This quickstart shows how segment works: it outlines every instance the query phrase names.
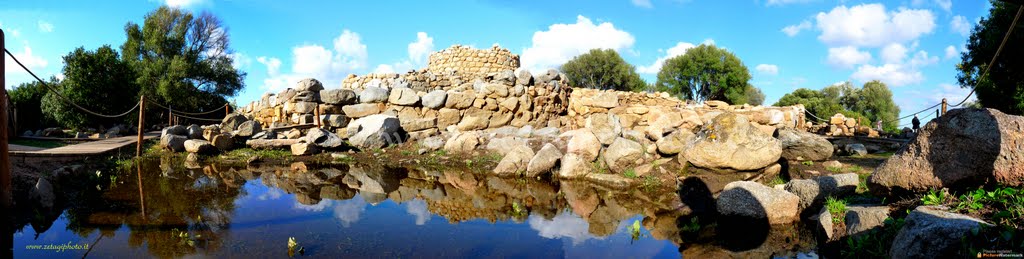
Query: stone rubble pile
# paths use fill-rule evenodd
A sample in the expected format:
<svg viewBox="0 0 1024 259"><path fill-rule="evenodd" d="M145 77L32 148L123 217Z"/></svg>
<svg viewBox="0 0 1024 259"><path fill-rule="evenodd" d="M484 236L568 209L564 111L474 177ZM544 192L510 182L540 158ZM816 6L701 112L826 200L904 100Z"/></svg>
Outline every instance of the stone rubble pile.
<svg viewBox="0 0 1024 259"><path fill-rule="evenodd" d="M809 127L809 131L828 136L844 136L848 137L857 136L865 136L873 138L879 137L879 132L868 125L860 125L856 119L847 117L841 113L837 113L831 117L827 123L812 125Z"/></svg>

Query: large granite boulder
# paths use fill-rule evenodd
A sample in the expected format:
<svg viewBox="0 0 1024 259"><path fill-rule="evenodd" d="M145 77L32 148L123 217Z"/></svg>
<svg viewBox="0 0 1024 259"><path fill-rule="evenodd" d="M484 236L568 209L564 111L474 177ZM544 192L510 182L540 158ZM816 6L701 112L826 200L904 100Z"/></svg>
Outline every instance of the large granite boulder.
<svg viewBox="0 0 1024 259"><path fill-rule="evenodd" d="M185 126L179 125L175 125L173 126L167 127L162 130L161 137L168 135L172 135L185 136L185 137L189 136L189 132L187 128Z"/></svg>
<svg viewBox="0 0 1024 259"><path fill-rule="evenodd" d="M386 102L389 97L389 90L384 88L376 87L367 87L359 93L359 99L361 103L375 103Z"/></svg>
<svg viewBox="0 0 1024 259"><path fill-rule="evenodd" d="M782 145L782 157L792 161L810 160L815 161L820 161L828 159L832 156L834 149L833 145L826 139L819 135L807 132L790 129L779 129L777 138L779 139Z"/></svg>
<svg viewBox="0 0 1024 259"><path fill-rule="evenodd" d="M445 103L447 95L445 91L441 90L435 90L428 93L421 98L421 103L424 107L432 109L437 109L443 107Z"/></svg>
<svg viewBox="0 0 1024 259"><path fill-rule="evenodd" d="M804 211L814 211L817 207L822 206L826 198L830 196L840 198L855 192L859 182L858 174L851 173L841 174L818 177L814 179L796 179L786 183L784 189L800 197L799 210Z"/></svg>
<svg viewBox="0 0 1024 259"><path fill-rule="evenodd" d="M799 197L789 192L768 187L756 182L746 181L738 181L727 184L718 197L716 205L720 214L727 216L737 216L745 218L760 219L766 219L768 224L786 224L798 219L798 209Z"/></svg>
<svg viewBox="0 0 1024 259"><path fill-rule="evenodd" d="M459 153L465 153L472 152L480 144L479 140L480 136L478 132L472 131L474 132L465 132L457 133L450 138L444 145L444 150L448 152Z"/></svg>
<svg viewBox="0 0 1024 259"><path fill-rule="evenodd" d="M559 149L554 145L550 143L546 143L535 155L529 162L527 166L526 177L535 177L540 175L545 172L550 171L562 157L563 155Z"/></svg>
<svg viewBox="0 0 1024 259"><path fill-rule="evenodd" d="M263 130L262 125L258 121L250 120L252 121L247 121L238 126L237 130L235 134L236 136L248 138Z"/></svg>
<svg viewBox="0 0 1024 259"><path fill-rule="evenodd" d="M299 92L308 91L319 91L324 89L324 88L321 82L313 78L306 78L298 81L296 85L295 90Z"/></svg>
<svg viewBox="0 0 1024 259"><path fill-rule="evenodd" d="M697 132L694 140L688 143L683 153L687 161L698 167L713 169L748 171L764 168L778 161L782 152L782 146L780 141L765 133L760 131L750 124L746 116L733 113L724 113L714 118L711 123L704 126Z"/></svg>
<svg viewBox="0 0 1024 259"><path fill-rule="evenodd" d="M880 165L869 178L868 183L871 190L877 194L885 195L897 192L919 192L946 187L972 186L987 181L991 181L1010 186L1024 186L1024 152L1020 151L1024 143L1024 117L1005 114L995 109L970 109L953 109L945 115L925 125L910 143Z"/></svg>
<svg viewBox="0 0 1024 259"><path fill-rule="evenodd" d="M186 151L190 153L205 154L215 153L218 149L210 142L205 140L197 139L189 139L191 140L186 140L183 144Z"/></svg>
<svg viewBox="0 0 1024 259"><path fill-rule="evenodd" d="M585 121L585 127L591 130L598 138L602 144L609 145L621 135L623 129L618 116L611 113L597 113L589 116Z"/></svg>
<svg viewBox="0 0 1024 259"><path fill-rule="evenodd" d="M346 89L332 89L330 90L321 90L319 94L320 94L320 99L323 103L335 105L347 105L354 104L358 102L358 97L354 91Z"/></svg>
<svg viewBox="0 0 1024 259"><path fill-rule="evenodd" d="M188 126L187 130L189 139L203 139L203 130L199 125L193 124L189 126ZM113 132L113 129L109 130Z"/></svg>
<svg viewBox="0 0 1024 259"><path fill-rule="evenodd" d="M974 230L978 229L983 225L990 225L985 222L965 215L948 212L942 207L919 206L906 217L904 225L893 240L889 253L890 258L965 258L972 255L967 254L962 249L961 239Z"/></svg>
<svg viewBox="0 0 1024 259"><path fill-rule="evenodd" d="M504 153L504 157L500 161L493 171L497 176L517 176L526 172L527 171L527 167L530 161L535 155L532 149L525 143L519 143L515 144L512 144L507 153Z"/></svg>
<svg viewBox="0 0 1024 259"><path fill-rule="evenodd" d="M634 141L619 137L615 139L613 143L606 149L603 157L610 170L616 173L622 173L636 166L641 159L644 151L642 145Z"/></svg>
<svg viewBox="0 0 1024 259"><path fill-rule="evenodd" d="M326 149L331 149L340 147L343 143L342 138L334 133L328 131L321 128L312 128L307 131L306 140L307 142L312 143L319 147Z"/></svg>
<svg viewBox="0 0 1024 259"><path fill-rule="evenodd" d="M401 129L400 123L397 117L392 115L377 114L357 119L348 125L347 130L349 137L349 142L354 146L366 149L381 148L394 144L398 144L402 142L402 138L398 131Z"/></svg>
<svg viewBox="0 0 1024 259"><path fill-rule="evenodd" d="M685 145L693 139L695 135L688 130L684 129L679 129L660 139L656 141L657 151L662 154L668 156L675 155L683 151Z"/></svg>
<svg viewBox="0 0 1024 259"><path fill-rule="evenodd" d="M232 113L223 119L220 128L227 131L233 131L237 129L241 124L249 120L244 115L236 113Z"/></svg>
<svg viewBox="0 0 1024 259"><path fill-rule="evenodd" d="M160 142L160 146L164 149L169 150L175 152L181 152L185 150L184 142L189 139L181 135L167 134L162 136Z"/></svg>
<svg viewBox="0 0 1024 259"><path fill-rule="evenodd" d="M567 153L577 154L581 158L589 162L597 159L602 145L598 137L589 129L584 128L563 133L563 135L570 136L567 146Z"/></svg>

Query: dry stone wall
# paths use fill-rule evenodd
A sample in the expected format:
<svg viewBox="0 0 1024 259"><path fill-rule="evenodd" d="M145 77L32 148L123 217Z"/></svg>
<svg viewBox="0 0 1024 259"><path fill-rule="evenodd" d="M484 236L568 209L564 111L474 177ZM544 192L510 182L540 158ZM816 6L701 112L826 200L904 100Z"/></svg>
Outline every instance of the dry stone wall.
<svg viewBox="0 0 1024 259"><path fill-rule="evenodd" d="M520 65L519 55L513 53L496 45L489 49L475 49L467 46L455 45L447 49L433 53L429 57L428 66L427 70L437 74L453 74L462 78L475 78L482 77L490 73L518 69Z"/></svg>
<svg viewBox="0 0 1024 259"><path fill-rule="evenodd" d="M772 131L776 128L785 128L806 129L803 105L782 107L739 105L731 105L718 101L709 101L701 105L688 103L663 92L653 93L627 92L607 90L585 89L575 88L570 96L569 125L578 128L585 127L586 119L592 115L608 113L617 115L623 128L653 134L649 131L665 131L672 128L681 127L692 129L704 123L725 112L730 112L745 115L765 131Z"/></svg>
<svg viewBox="0 0 1024 259"><path fill-rule="evenodd" d="M353 120L377 114L383 114L397 117L403 130L413 139L420 139L444 132L481 130L508 126L521 127L529 125L535 128L552 127L565 129L584 128L592 115L615 114L622 128L646 134L654 140L679 128L694 129L725 111L746 115L765 132L779 127L805 129L804 107L800 106L778 107L731 105L716 101L709 101L702 105L690 104L664 93L643 93L571 88L565 76L552 69L535 75L524 69L519 69L519 57L505 49L494 47L482 50L456 45L448 49L432 54L428 68L404 73L378 73L361 76L349 75L338 89L327 89L316 79L304 79L291 88L275 93L270 93L242 108L241 113L269 127L276 127L300 124L310 124L319 119L324 127L345 137L352 134L345 129Z"/></svg>

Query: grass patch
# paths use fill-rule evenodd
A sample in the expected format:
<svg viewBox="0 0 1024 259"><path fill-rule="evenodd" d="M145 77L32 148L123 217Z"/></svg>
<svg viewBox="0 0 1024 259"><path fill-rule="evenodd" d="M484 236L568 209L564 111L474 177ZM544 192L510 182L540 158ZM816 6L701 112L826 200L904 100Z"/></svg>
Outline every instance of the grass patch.
<svg viewBox="0 0 1024 259"><path fill-rule="evenodd" d="M939 191L932 189L920 199L923 205L941 205L946 203L949 199L946 191Z"/></svg>
<svg viewBox="0 0 1024 259"><path fill-rule="evenodd" d="M842 167L838 167L830 166L831 167L827 167L826 170L831 172L834 173L838 173L842 171Z"/></svg>
<svg viewBox="0 0 1024 259"><path fill-rule="evenodd" d="M773 186L782 184L786 184L786 182L781 176L777 175L776 176L769 181L768 180L767 186Z"/></svg>
<svg viewBox="0 0 1024 259"><path fill-rule="evenodd" d="M852 165L846 169L847 172L858 173L864 169L861 166L857 165Z"/></svg>
<svg viewBox="0 0 1024 259"><path fill-rule="evenodd" d="M835 223L840 223L844 221L846 210L846 201L842 199L837 199L831 196L826 198L826 203L825 205L830 214L832 214L832 221Z"/></svg>
<svg viewBox="0 0 1024 259"><path fill-rule="evenodd" d="M804 161L800 163L803 165L808 166L813 166L814 164L814 162L809 160L808 161Z"/></svg>
<svg viewBox="0 0 1024 259"><path fill-rule="evenodd" d="M60 147L68 145L62 141L50 140L23 139L17 138L19 139L13 139L9 140L9 144L12 144L26 146L44 148L55 148Z"/></svg>
<svg viewBox="0 0 1024 259"><path fill-rule="evenodd" d="M642 177L642 181L641 186L642 190L646 191L647 192L651 192L655 191L660 184L660 182L656 177L649 175L645 175L647 176Z"/></svg>
<svg viewBox="0 0 1024 259"><path fill-rule="evenodd" d="M863 193L869 191L868 187L867 186L867 181L870 176L870 174L858 174L859 181L858 182L858 186L856 192L859 193Z"/></svg>
<svg viewBox="0 0 1024 259"><path fill-rule="evenodd" d="M260 149L244 148L240 148L223 153L220 157L225 159L234 160L246 160L250 157L255 156L259 157L260 159L279 160L284 160L292 158L290 151L286 150L270 149Z"/></svg>
<svg viewBox="0 0 1024 259"><path fill-rule="evenodd" d="M624 176L628 178L636 178L637 176L635 170L636 169L630 168L624 172Z"/></svg>

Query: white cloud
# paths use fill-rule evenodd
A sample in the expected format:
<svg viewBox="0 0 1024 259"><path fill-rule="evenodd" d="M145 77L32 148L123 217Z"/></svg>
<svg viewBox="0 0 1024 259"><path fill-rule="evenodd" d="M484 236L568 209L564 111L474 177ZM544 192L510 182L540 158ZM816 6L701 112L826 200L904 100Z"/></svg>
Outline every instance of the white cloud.
<svg viewBox="0 0 1024 259"><path fill-rule="evenodd" d="M605 237L596 237L589 232L589 223L580 217L570 213L563 213L557 215L550 220L547 220L542 217L534 215L530 215L527 221L530 227L538 232L541 237L552 239L568 238L571 239L573 244L579 244L589 239L602 239Z"/></svg>
<svg viewBox="0 0 1024 259"><path fill-rule="evenodd" d="M434 50L433 38L424 32L417 32L417 40L408 44L408 59L405 59L392 64L379 64L373 69L372 73L403 73L418 68L423 68L427 66L429 56Z"/></svg>
<svg viewBox="0 0 1024 259"><path fill-rule="evenodd" d="M257 62L264 64L267 68L268 75L272 77L280 75L280 70L281 62L279 59L271 57L271 58L262 56L257 58Z"/></svg>
<svg viewBox="0 0 1024 259"><path fill-rule="evenodd" d="M242 70L246 69L251 66L253 59L243 53L237 52L235 53L228 54L229 57L232 58L232 66L237 70Z"/></svg>
<svg viewBox="0 0 1024 259"><path fill-rule="evenodd" d="M810 29L812 25L810 21L809 20L805 20L800 23L796 25L792 25L784 27L781 31L785 33L787 35L791 37L793 37L797 35L800 31Z"/></svg>
<svg viewBox="0 0 1024 259"><path fill-rule="evenodd" d="M952 0L935 0L936 4L942 9L950 13L952 5Z"/></svg>
<svg viewBox="0 0 1024 259"><path fill-rule="evenodd" d="M654 63L648 66L639 66L637 69L639 73L651 74L655 74L659 72L664 63L667 59L685 54L687 50L696 46L694 44L686 42L678 42L676 45L670 48L666 51L666 55L657 59ZM711 41L709 39L704 42Z"/></svg>
<svg viewBox="0 0 1024 259"><path fill-rule="evenodd" d="M905 58L908 51L906 47L901 44L897 43L893 43L883 47L880 54L883 62L888 63L899 63Z"/></svg>
<svg viewBox="0 0 1024 259"><path fill-rule="evenodd" d="M971 88L962 88L956 85L947 83L940 83L938 88L932 89L930 94L928 93L925 94L929 100L927 101L930 103L940 103L943 98L947 98L947 102L952 103L949 105L956 104L965 98L970 92ZM968 102L977 101L976 95L972 95L968 98Z"/></svg>
<svg viewBox="0 0 1024 259"><path fill-rule="evenodd" d="M973 25L963 16L958 15L953 17L950 24L951 30L965 37L969 35Z"/></svg>
<svg viewBox="0 0 1024 259"><path fill-rule="evenodd" d="M909 62L910 66L914 68L935 64L938 62L938 57L934 56L929 56L927 52L922 50L917 52L911 59Z"/></svg>
<svg viewBox="0 0 1024 259"><path fill-rule="evenodd" d="M280 69L281 63L279 59L271 57L260 57L256 60L267 67L268 77L264 81L264 86L270 90L280 90L291 86L303 78L314 78L322 82L326 88L336 88L347 75L367 68L367 52L366 45L362 43L359 35L346 29L338 37L333 40L333 49L328 49L318 44L310 44L294 47L292 51L292 62L291 73L281 73Z"/></svg>
<svg viewBox="0 0 1024 259"><path fill-rule="evenodd" d="M653 6L650 0L631 0L632 4L639 7L648 8L653 8Z"/></svg>
<svg viewBox="0 0 1024 259"><path fill-rule="evenodd" d="M418 32L416 41L409 44L408 47L409 57L412 62L413 63L419 66L425 66L430 53L434 50L433 38L428 36L426 32Z"/></svg>
<svg viewBox="0 0 1024 259"><path fill-rule="evenodd" d="M822 32L818 39L831 46L844 46L877 47L886 45L890 43L901 43L916 39L922 35L931 33L935 27L934 16L929 10L899 8L896 12L887 12L883 4L867 4L850 7L842 6L836 7L827 13L821 12L816 15L816 25Z"/></svg>
<svg viewBox="0 0 1024 259"><path fill-rule="evenodd" d="M885 64L881 66L865 65L860 66L851 76L851 78L864 82L874 80L879 80L889 85L896 86L901 86L920 83L924 80L924 76L921 72L901 64Z"/></svg>
<svg viewBox="0 0 1024 259"><path fill-rule="evenodd" d="M164 3L169 6L172 7L179 7L177 8L187 7L198 4L203 2L205 0L165 0Z"/></svg>
<svg viewBox="0 0 1024 259"><path fill-rule="evenodd" d="M945 59L948 59L956 57L959 53L956 47L950 45L945 48Z"/></svg>
<svg viewBox="0 0 1024 259"><path fill-rule="evenodd" d="M829 48L828 51L827 63L835 67L842 68L851 68L855 65L860 64L865 64L871 60L871 54L865 51L861 51L857 48L853 46L844 46L846 47Z"/></svg>
<svg viewBox="0 0 1024 259"><path fill-rule="evenodd" d="M431 219L431 214L428 209L426 202L420 199L415 199L406 203L406 210L409 214L414 216L416 225L423 225Z"/></svg>
<svg viewBox="0 0 1024 259"><path fill-rule="evenodd" d="M302 210L314 212L319 212L333 205L333 201L324 199L325 200L320 200L317 204L309 205L302 204L297 201L293 204L293 208L298 210Z"/></svg>
<svg viewBox="0 0 1024 259"><path fill-rule="evenodd" d="M609 22L594 24L589 18L579 15L575 24L552 24L547 31L538 31L533 34L532 41L532 46L525 49L521 57L522 67L535 71L558 67L565 62L580 54L587 52L592 49L612 49L620 52L631 48L635 42L635 38L629 33L619 29Z"/></svg>
<svg viewBox="0 0 1024 259"><path fill-rule="evenodd" d="M338 205L334 207L333 212L334 216L340 220L342 225L347 228L353 223L358 222L368 203L363 199L352 198L354 199L351 199L334 202Z"/></svg>
<svg viewBox="0 0 1024 259"><path fill-rule="evenodd" d="M48 33L53 31L54 27L51 23L44 21L40 20L39 22L38 20L38 27L41 32Z"/></svg>
<svg viewBox="0 0 1024 259"><path fill-rule="evenodd" d="M26 45L21 52L16 52L12 51L12 54L24 65L38 74L41 71L34 71L45 67L49 64L44 58L34 55L31 48ZM4 54L5 67L3 72L14 73L27 73L8 55Z"/></svg>
<svg viewBox="0 0 1024 259"><path fill-rule="evenodd" d="M806 3L814 1L815 0L768 0L767 3L768 6L778 5L782 5L798 3Z"/></svg>
<svg viewBox="0 0 1024 259"><path fill-rule="evenodd" d="M769 64L760 64L755 67L755 68L758 72L769 75L777 75L778 73L778 69L777 65Z"/></svg>

